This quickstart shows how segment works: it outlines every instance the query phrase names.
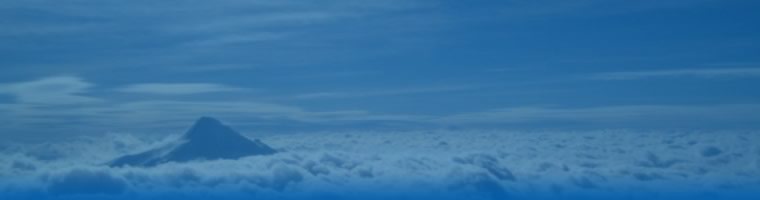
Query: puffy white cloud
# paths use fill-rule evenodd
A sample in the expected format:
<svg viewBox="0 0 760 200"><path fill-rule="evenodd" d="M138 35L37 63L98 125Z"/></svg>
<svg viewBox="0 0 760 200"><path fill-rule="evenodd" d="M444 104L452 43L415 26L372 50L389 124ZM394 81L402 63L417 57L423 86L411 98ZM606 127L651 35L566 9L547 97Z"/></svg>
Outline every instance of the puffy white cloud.
<svg viewBox="0 0 760 200"><path fill-rule="evenodd" d="M352 198L395 198L399 197L449 199L495 199L529 197L557 198L567 195L602 194L621 196L640 195L659 195L664 198L682 189L712 192L718 196L739 194L760 188L756 180L760 175L759 133L753 132L642 132L620 131L570 132L546 132L427 131L423 132L358 132L310 133L268 136L260 138L283 152L274 155L248 157L238 160L199 161L186 163L170 163L151 168L122 167L111 168L103 164L108 160L130 152L137 152L160 144L166 140L144 139L115 134L100 138L86 138L67 142L9 147L0 152L0 199L42 198L55 199L76 199L225 198L296 199L311 197ZM43 159L35 152L41 149L63 152L52 159ZM710 156L701 155L705 148L719 149L720 153Z"/></svg>
<svg viewBox="0 0 760 200"><path fill-rule="evenodd" d="M76 169L66 173L59 177L53 177L47 188L48 192L53 195L72 195L81 194L85 195L92 194L114 195L123 193L127 188L127 183L120 178L114 176L106 171L93 171L82 169Z"/></svg>

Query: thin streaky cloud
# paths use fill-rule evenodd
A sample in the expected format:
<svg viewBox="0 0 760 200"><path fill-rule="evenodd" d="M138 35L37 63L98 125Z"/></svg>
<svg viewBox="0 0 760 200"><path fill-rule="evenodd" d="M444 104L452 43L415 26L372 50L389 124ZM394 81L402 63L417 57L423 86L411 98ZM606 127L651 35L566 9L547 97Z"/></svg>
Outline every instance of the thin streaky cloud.
<svg viewBox="0 0 760 200"><path fill-rule="evenodd" d="M624 122L643 122L652 120L665 122L677 120L696 121L700 120L723 121L759 121L760 117L760 104L713 104L711 105L625 105L566 108L558 107L548 107L534 106L505 108L479 112L457 114L440 118L434 121L442 123L468 124L487 123L520 123L531 122L564 121L595 123Z"/></svg>
<svg viewBox="0 0 760 200"><path fill-rule="evenodd" d="M475 89L480 87L464 85L462 86L450 86L428 87L397 89L382 90L366 92L320 92L296 95L294 98L297 99L327 99L350 98L359 98L366 97L387 96L404 95L415 94L430 93L445 92L449 92L467 90Z"/></svg>
<svg viewBox="0 0 760 200"><path fill-rule="evenodd" d="M679 77L704 78L713 78L736 77L760 77L760 68L726 68L724 69L692 69L670 70L640 71L617 72L603 73L597 74L592 76L592 79L605 80L630 80L639 79L656 78Z"/></svg>
<svg viewBox="0 0 760 200"><path fill-rule="evenodd" d="M30 81L4 84L0 85L0 94L6 94L14 97L17 103L26 104L50 105L73 104L78 104L98 102L102 100L96 98L83 95L88 92L94 85L75 76L54 76Z"/></svg>
<svg viewBox="0 0 760 200"><path fill-rule="evenodd" d="M219 37L201 40L189 42L184 45L191 47L197 47L218 46L239 44L254 43L258 42L275 41L284 39L290 34L278 33L250 33L246 34L226 35Z"/></svg>
<svg viewBox="0 0 760 200"><path fill-rule="evenodd" d="M208 93L229 92L234 92L243 91L247 89L230 86L220 84L204 83L144 83L140 84L129 85L122 88L117 89L117 91L127 93L157 94L160 95L184 95Z"/></svg>
<svg viewBox="0 0 760 200"><path fill-rule="evenodd" d="M177 25L172 27L168 27L167 31L182 32L192 32L197 33L201 32L210 33L216 33L230 31L238 31L242 28L278 26L289 25L306 25L333 20L340 17L339 14L326 12L279 12L277 13L270 13L254 15L232 16L226 19L215 19L202 25L189 26L185 25Z"/></svg>

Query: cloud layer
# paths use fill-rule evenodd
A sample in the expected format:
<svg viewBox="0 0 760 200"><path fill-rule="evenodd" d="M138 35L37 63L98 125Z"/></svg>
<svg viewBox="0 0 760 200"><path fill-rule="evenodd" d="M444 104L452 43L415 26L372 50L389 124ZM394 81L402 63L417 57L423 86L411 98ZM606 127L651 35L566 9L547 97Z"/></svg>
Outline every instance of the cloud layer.
<svg viewBox="0 0 760 200"><path fill-rule="evenodd" d="M144 138L121 134L84 138L68 142L2 147L0 160L0 197L7 199L42 198L51 199L70 199L237 198L289 199L320 198L374 198L447 199L560 198L623 197L637 199L752 197L760 186L760 150L758 134L754 132L644 132L622 131L566 132L499 132L421 131L417 132L357 132L309 133L258 137L283 152L272 156L257 156L234 160L201 161L186 163L171 163L152 168L109 168L103 163L121 155L161 145L172 138Z"/></svg>

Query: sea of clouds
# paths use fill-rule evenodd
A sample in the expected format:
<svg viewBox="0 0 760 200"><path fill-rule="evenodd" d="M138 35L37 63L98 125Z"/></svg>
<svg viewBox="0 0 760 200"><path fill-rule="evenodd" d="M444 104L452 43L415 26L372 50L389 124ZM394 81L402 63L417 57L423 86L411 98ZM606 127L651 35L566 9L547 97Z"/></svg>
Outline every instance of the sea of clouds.
<svg viewBox="0 0 760 200"><path fill-rule="evenodd" d="M721 132L639 131L528 132L508 131L447 131L299 133L263 136L259 139L282 152L271 156L254 156L236 160L197 161L188 163L170 163L151 168L131 167L110 167L105 164L116 157L156 147L176 139L177 135L160 138L122 134L110 134L99 137L86 137L64 141L31 145L7 144L0 146L0 199L307 199L505 199L606 198L613 196L619 199L668 199L677 198L748 199L757 198L760 187L760 132L746 131Z"/></svg>

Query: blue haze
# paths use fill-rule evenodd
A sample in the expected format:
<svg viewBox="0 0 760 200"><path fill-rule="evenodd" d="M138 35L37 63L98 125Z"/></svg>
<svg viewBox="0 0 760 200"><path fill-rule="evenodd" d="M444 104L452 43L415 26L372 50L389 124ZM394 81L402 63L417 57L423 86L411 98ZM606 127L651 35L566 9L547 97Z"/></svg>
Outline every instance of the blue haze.
<svg viewBox="0 0 760 200"><path fill-rule="evenodd" d="M585 111L608 107L643 106L686 107L678 128L756 128L758 115L736 111L756 110L760 95L755 90L759 74L756 2L752 1L557 1L357 1L349 2L336 0L317 3L290 1L207 1L54 2L32 1L3 1L0 39L1 93L3 116L17 122L1 129L34 133L43 137L64 130L75 130L74 126L91 125L101 131L127 129L133 123L170 120L178 124L196 118L167 108L131 108L124 111L94 111L87 108L116 107L131 103L152 103L156 101L205 102L220 104L228 102L257 102L300 109L304 112L350 112L354 114L336 114L331 122L347 118L372 124L381 120L418 124L482 126L489 125L571 128L669 128L652 120L668 112L629 110L645 116L620 123L599 123L604 113L590 112L588 119L557 119L558 123L546 123L552 112ZM527 120L504 120L499 116L446 120L440 119L461 115L487 115L499 110L524 107L546 109L540 116L513 115ZM7 87L54 77L72 78L48 86L72 89L45 95L47 85L22 87L13 91ZM232 122L245 123L260 115L245 115L216 108L199 109L193 113L224 115ZM285 120L310 121L292 113L274 110L269 117ZM148 85L132 90L124 90L136 84L176 84L167 89ZM90 97L92 102L73 97L68 103L56 96ZM713 120L715 115L736 115L729 119ZM187 84L213 84L212 88L200 88ZM142 110L153 110L156 116L143 116ZM42 110L26 107L52 104ZM64 118L49 117L51 113L68 116ZM95 116L107 122L87 120ZM106 121L127 120L124 124ZM130 118L145 118L151 120L137 121Z"/></svg>
<svg viewBox="0 0 760 200"><path fill-rule="evenodd" d="M675 135L651 140L658 143L655 154L684 149L686 160L698 160L720 169L725 159L741 160L753 170L760 169L759 148L730 149L734 144L722 140L751 145L760 123L760 24L760 2L749 0L573 0L435 1L413 0L340 0L306 1L178 0L85 1L0 0L0 120L0 151L13 152L1 160L10 163L1 175L21 170L43 168L45 157L21 152L39 143L69 142L76 137L108 138L125 133L160 139L184 132L190 122L201 116L215 116L249 136L280 137L279 133L328 132L395 132L460 131L463 138L478 131L503 130L553 131L564 132L596 130L653 130ZM132 141L107 147L110 153L135 153L159 142ZM68 175L110 181L110 173L77 169L69 173L43 173L58 178ZM735 152L707 158L692 154L710 143ZM731 137L699 136L668 144L682 131L693 133L728 131ZM633 150L635 159L646 153ZM742 165L727 160L726 165Z"/></svg>

